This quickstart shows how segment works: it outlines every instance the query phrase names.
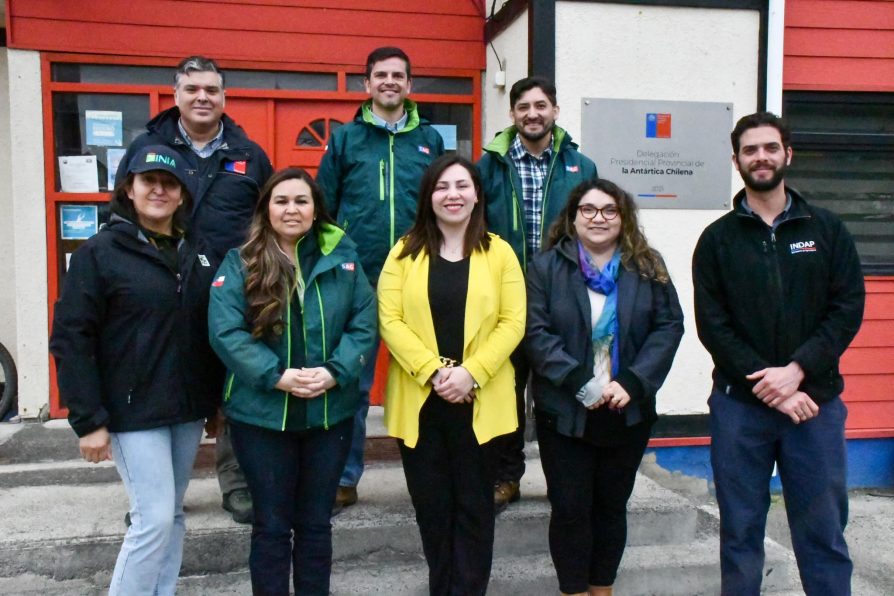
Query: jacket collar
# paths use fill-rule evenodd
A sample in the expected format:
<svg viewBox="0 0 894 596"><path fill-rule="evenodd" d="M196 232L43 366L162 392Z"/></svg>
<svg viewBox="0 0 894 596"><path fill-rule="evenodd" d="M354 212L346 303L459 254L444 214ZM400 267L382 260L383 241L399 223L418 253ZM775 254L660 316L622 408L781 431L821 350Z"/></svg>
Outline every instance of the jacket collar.
<svg viewBox="0 0 894 596"><path fill-rule="evenodd" d="M181 136L178 124L180 119L179 109L175 106L161 112L148 122L146 126L148 130L161 136L165 141L173 146L180 145L188 145L187 141ZM220 148L222 150L241 148L249 145L249 140L243 129L224 113L221 118L223 125L223 142Z"/></svg>
<svg viewBox="0 0 894 596"><path fill-rule="evenodd" d="M485 147L485 151L496 154L507 159L509 150L517 134L517 129L514 125L508 127L502 131ZM552 150L554 155L563 150L569 147L577 149L578 145L574 143L569 133L564 129L555 125L552 132L553 136Z"/></svg>
<svg viewBox="0 0 894 596"><path fill-rule="evenodd" d="M123 235L135 240L141 244L146 245L150 245L150 240L143 231L137 224L122 216L116 213L112 213L107 224L103 228ZM178 241L178 249L185 240L182 235Z"/></svg>
<svg viewBox="0 0 894 596"><path fill-rule="evenodd" d="M812 217L807 202L798 191L788 186L784 186L787 195L791 197L792 203L788 219L807 217ZM746 195L746 191L743 187L733 198L733 210L738 216L751 217L753 216L747 212L742 203Z"/></svg>
<svg viewBox="0 0 894 596"><path fill-rule="evenodd" d="M405 126L395 134L400 134L417 128L422 124L429 122L419 115L417 104L413 101L409 99L404 99L404 105L407 116L407 121ZM372 100L368 99L362 103L355 114L355 121L361 123L380 128L374 121L372 113Z"/></svg>

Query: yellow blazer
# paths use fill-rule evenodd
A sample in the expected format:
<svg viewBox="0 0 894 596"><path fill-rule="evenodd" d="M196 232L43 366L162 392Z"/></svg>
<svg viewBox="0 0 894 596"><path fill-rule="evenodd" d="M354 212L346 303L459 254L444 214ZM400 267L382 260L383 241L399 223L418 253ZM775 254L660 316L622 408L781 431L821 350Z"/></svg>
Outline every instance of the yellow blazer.
<svg viewBox="0 0 894 596"><path fill-rule="evenodd" d="M488 252L474 251L471 256L464 325L463 367L467 369L479 386L473 406L473 430L480 445L497 436L511 432L518 427L515 399L514 370L508 358L524 336L526 305L524 278L516 256L510 245L492 233ZM385 398L385 424L389 435L402 439L407 447L415 447L419 433L419 413L431 390L430 377L441 365L428 297L429 258L424 251L415 258L396 259L405 244L402 239L390 251L378 281L378 304L380 333L391 354Z"/></svg>

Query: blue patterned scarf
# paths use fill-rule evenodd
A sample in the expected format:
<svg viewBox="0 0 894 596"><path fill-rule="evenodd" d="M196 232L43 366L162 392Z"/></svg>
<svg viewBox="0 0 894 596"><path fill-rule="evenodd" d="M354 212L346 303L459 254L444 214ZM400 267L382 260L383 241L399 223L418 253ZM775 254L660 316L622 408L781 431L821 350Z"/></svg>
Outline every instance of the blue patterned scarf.
<svg viewBox="0 0 894 596"><path fill-rule="evenodd" d="M617 305L617 283L620 267L620 249L616 250L611 259L601 272L578 240L579 258L581 270L588 288L607 297L603 309L592 331L592 339L595 351L601 349L610 351L611 359L611 374L613 378L618 374L619 362Z"/></svg>

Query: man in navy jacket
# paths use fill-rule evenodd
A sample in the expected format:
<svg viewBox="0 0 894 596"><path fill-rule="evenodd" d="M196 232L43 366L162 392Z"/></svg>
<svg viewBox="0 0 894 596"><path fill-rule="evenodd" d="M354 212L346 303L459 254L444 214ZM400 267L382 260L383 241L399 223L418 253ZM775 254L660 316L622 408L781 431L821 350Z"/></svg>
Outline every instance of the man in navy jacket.
<svg viewBox="0 0 894 596"><path fill-rule="evenodd" d="M185 166L188 188L194 200L187 233L195 245L214 257L215 262L222 261L227 252L243 243L261 188L272 173L271 162L261 147L249 139L243 129L224 113L225 101L224 75L213 60L200 56L192 56L181 60L175 74L174 95L176 106L161 112L147 123L147 132L136 138L128 149L116 176L116 184L126 176L126 165L135 152L148 145L168 145L180 155ZM224 426L217 434L216 454L218 479L223 497L223 506L238 523L250 523L252 516L252 504L245 480L231 447L228 429Z"/></svg>
<svg viewBox="0 0 894 596"><path fill-rule="evenodd" d="M846 409L840 398L844 383L838 368L838 360L861 326L865 294L863 276L853 240L838 216L809 204L784 182L784 174L793 156L787 124L766 111L741 118L732 133L733 161L746 187L734 197L734 208L704 230L693 255L695 314L699 337L714 361L714 386L709 400L711 423L711 459L721 520L722 595L759 595L764 558L763 543L769 500L769 481L775 463L780 473L795 554L806 594L849 595L852 565L843 533L847 518L845 422Z"/></svg>

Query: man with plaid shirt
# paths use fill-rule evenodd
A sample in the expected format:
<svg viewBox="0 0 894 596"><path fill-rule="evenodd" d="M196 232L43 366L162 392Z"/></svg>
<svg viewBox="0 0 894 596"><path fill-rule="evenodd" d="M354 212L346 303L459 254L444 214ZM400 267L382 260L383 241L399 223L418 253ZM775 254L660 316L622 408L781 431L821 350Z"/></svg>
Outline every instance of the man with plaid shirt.
<svg viewBox="0 0 894 596"><path fill-rule="evenodd" d="M510 117L514 124L499 133L487 147L478 165L487 207L488 228L511 244L524 270L530 257L540 251L549 229L563 207L571 189L583 181L598 178L594 162L579 152L567 131L554 125L559 112L554 83L539 77L529 77L515 82L510 91ZM519 427L516 432L497 439L500 443L495 482L495 502L498 512L520 498L519 481L524 472L525 391L529 369L521 345L511 357L515 368Z"/></svg>

